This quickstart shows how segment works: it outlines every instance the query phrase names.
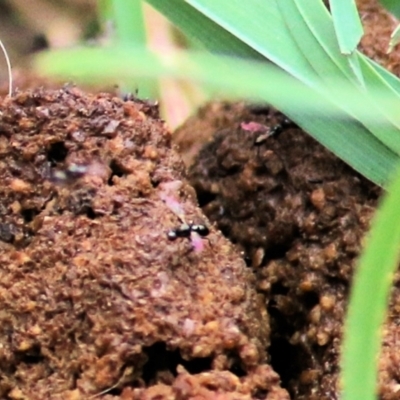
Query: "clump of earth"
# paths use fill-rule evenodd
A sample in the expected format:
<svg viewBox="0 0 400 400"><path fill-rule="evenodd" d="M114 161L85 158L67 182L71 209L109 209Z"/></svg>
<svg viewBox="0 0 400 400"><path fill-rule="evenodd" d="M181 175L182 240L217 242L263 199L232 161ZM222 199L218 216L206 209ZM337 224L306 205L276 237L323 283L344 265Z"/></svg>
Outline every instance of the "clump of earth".
<svg viewBox="0 0 400 400"><path fill-rule="evenodd" d="M1 219L0 224L0 362L2 366L0 397L7 399L181 399L200 398L243 399L258 398L278 400L290 398L268 362L269 326L268 314L254 287L254 277L234 247L210 223L196 204L196 195L185 179L183 162L171 146L171 136L160 118L156 107L146 102L132 99L125 102L108 94L86 95L74 88L23 91L1 101L0 132Z"/></svg>
<svg viewBox="0 0 400 400"><path fill-rule="evenodd" d="M262 295L271 320L271 344L268 350L273 368L277 371L293 399L339 399L338 381L340 348L345 311L356 260L361 251L362 243L381 193L380 189L347 166L279 112L263 104L230 103L221 101L207 105L175 132L175 140L189 169L189 180L196 190L200 205L205 213L237 247L256 277L257 290ZM374 1L358 1L366 32L361 44L361 50L397 75L399 65L399 52L386 53L390 34L396 26L394 19ZM380 399L397 399L399 394L398 361L398 278L396 274L380 360L379 391Z"/></svg>
<svg viewBox="0 0 400 400"><path fill-rule="evenodd" d="M110 94L87 95L70 86L57 90L31 89L0 101L0 170L2 198L0 210L0 360L2 368L0 397L7 399L212 399L323 400L339 399L339 359L344 317L355 263L382 191L330 153L279 112L265 104L215 102L205 106L172 136L151 103L131 97L125 102ZM385 53L395 22L374 0L359 0L358 5L366 31L360 50L398 75L399 52ZM400 284L396 273L379 366L379 399L392 400L399 398L400 385L398 352ZM35 78L27 77L21 86L35 87Z"/></svg>
<svg viewBox="0 0 400 400"><path fill-rule="evenodd" d="M280 113L267 107L222 103L202 110L199 115L208 115L214 109L223 108L227 116L223 129L217 129L212 138L199 152L189 169L189 180L197 192L200 206L208 217L236 246L255 275L257 292L264 296L265 307L271 317L271 344L268 350L274 367L294 399L333 399L338 397L338 366L342 327L355 261L360 252L362 239L375 209L380 190L337 158Z"/></svg>

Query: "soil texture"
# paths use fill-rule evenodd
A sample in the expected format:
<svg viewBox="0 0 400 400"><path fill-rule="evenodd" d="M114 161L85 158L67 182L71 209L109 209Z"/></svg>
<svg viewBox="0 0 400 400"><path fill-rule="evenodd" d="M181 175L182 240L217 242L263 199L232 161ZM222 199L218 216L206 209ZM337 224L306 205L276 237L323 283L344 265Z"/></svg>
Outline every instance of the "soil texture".
<svg viewBox="0 0 400 400"><path fill-rule="evenodd" d="M60 90L37 90L22 92L1 101L0 134L1 221L0 226L0 363L2 371L0 382L0 397L6 399L250 399L287 400L289 394L279 386L279 377L266 362L270 328L267 312L254 288L254 278L230 243L209 223L195 203L195 191L185 182L183 162L171 148L171 137L154 106L134 99L125 102L110 95L84 95L73 87Z"/></svg>
<svg viewBox="0 0 400 400"><path fill-rule="evenodd" d="M338 356L344 311L355 260L360 251L361 241L373 213L380 190L355 172L280 114L272 109L246 106L242 104L225 104L226 113L241 121L216 132L211 142L202 149L189 171L190 181L196 190L200 205L205 213L242 252L257 277L257 290L265 296L266 308L270 314L272 331L270 353L273 365L294 399L337 399Z"/></svg>
<svg viewBox="0 0 400 400"><path fill-rule="evenodd" d="M158 399L184 399L338 400L338 361L343 321L355 262L382 190L352 170L277 111L265 105L219 102L207 105L175 132L174 139L189 170L189 183L181 159L171 147L171 136L152 104L132 98L124 101L110 95L85 95L73 88L58 90L34 89L0 101L0 172L2 201L0 205L0 346L0 399ZM357 1L365 31L359 50L399 76L400 52L385 53L396 22L375 0ZM394 400L400 397L399 351L400 319L400 274L396 274L380 360L379 399ZM24 73L14 77L18 87L37 87L50 84Z"/></svg>
<svg viewBox="0 0 400 400"><path fill-rule="evenodd" d="M190 169L189 178L197 193L201 207L207 215L243 253L247 263L255 273L258 291L264 294L266 307L271 317L271 345L269 349L273 366L293 398L299 400L338 399L338 360L343 320L355 261L360 252L362 242L381 191L327 151L293 124L287 123L285 116L265 106L240 103L217 102L204 107L175 133L175 138ZM395 20L376 1L362 0L358 3L365 31L360 50L399 76L399 51L386 52L391 33L396 25ZM399 302L398 283L399 278L396 274L389 315L384 331L383 349L380 361L380 399L397 399L400 391L398 369ZM283 122L283 129L277 128Z"/></svg>

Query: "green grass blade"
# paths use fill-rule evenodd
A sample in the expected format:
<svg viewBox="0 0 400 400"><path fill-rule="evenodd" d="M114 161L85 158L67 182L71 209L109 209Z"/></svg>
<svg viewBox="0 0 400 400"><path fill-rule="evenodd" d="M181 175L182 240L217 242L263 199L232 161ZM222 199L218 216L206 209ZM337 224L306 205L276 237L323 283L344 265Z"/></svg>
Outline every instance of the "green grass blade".
<svg viewBox="0 0 400 400"><path fill-rule="evenodd" d="M348 61L351 68L358 82L361 87L365 87L365 83L361 68L359 61L359 56L358 52L355 52L348 56L347 57Z"/></svg>
<svg viewBox="0 0 400 400"><path fill-rule="evenodd" d="M318 25L308 18L319 17L312 13L304 15L298 3L294 0L276 0L281 14L291 36L303 55L311 65L318 75L317 84L321 85L325 75L329 77L345 75L347 72L352 75L350 68L342 62L343 58L332 57L332 52L326 51L326 47L321 46L321 36L317 34L318 30Z"/></svg>
<svg viewBox="0 0 400 400"><path fill-rule="evenodd" d="M262 55L214 22L181 0L147 0L147 2L169 19L173 24L181 30L184 34L202 44L203 48L215 53L223 54L248 58L263 59Z"/></svg>
<svg viewBox="0 0 400 400"><path fill-rule="evenodd" d="M97 12L98 18L101 23L104 29L104 27L107 21L111 20L113 16L113 12L112 7L111 0L98 0L97 5Z"/></svg>
<svg viewBox="0 0 400 400"><path fill-rule="evenodd" d="M336 41L332 19L321 1L313 1L311 8L309 0L272 0L268 2L253 0L249 0L249 11L245 13L249 19L243 18L242 8L233 0L221 11L217 2L210 0L187 0L190 4L211 19L264 55L270 58L280 66L314 88L330 94L331 98L354 118L364 124L385 146L389 146L399 154L399 138L400 122L397 112L389 116L386 109L371 101L365 106L376 116L378 121L384 121L384 130L374 122L364 120L356 110L358 100L350 101L343 96L339 89L326 83L333 76L340 76L350 81L360 89L360 98L366 95L363 85L377 85L387 89L373 69L369 71L370 82L360 84L363 69L356 63L360 60L343 56ZM400 100L394 91L388 90L388 101L398 102L400 107ZM272 15L274 21L270 26L269 19ZM280 43L281 47L276 48L276 42ZM276 40L272 36L271 32L275 32ZM354 72L354 68L358 68L358 72ZM271 54L275 52L275 59ZM268 14L268 23L265 19ZM270 40L265 40L270 36Z"/></svg>
<svg viewBox="0 0 400 400"><path fill-rule="evenodd" d="M378 140L361 124L346 114L325 97L316 92L273 65L240 59L214 56L210 54L187 53L169 54L156 54L144 51L144 49L122 48L95 49L95 48L53 52L41 55L38 59L37 70L48 75L62 75L68 78L113 82L118 76L127 78L140 75L147 77L176 77L188 79L217 88L232 96L267 101L285 113L314 137L349 164L373 181L383 186L399 158ZM359 98L360 111L364 110L366 119L370 113L363 105L363 100L354 89L347 92L344 87L345 96ZM376 119L374 115L369 115L371 119Z"/></svg>
<svg viewBox="0 0 400 400"><path fill-rule="evenodd" d="M364 82L364 88L359 85L348 63L348 59L341 54L337 44L332 40L333 28L330 18L321 2L321 7L309 7L309 0L279 0L279 5L282 15L299 47L321 78L321 83L319 87L325 86L334 101L356 119L363 123L380 141L400 155L400 120L398 112L390 113L386 107L391 102L397 103L400 109L400 96L385 83L370 65L361 58L359 66L362 76L367 76L368 80ZM365 85L379 87L389 95L383 104L376 102L372 99L366 106L377 118L380 122L368 121L355 109L354 99L345 98L339 86L329 84L332 76L340 77L353 83L360 91L360 96L366 96ZM385 121L385 128L381 126L381 121Z"/></svg>
<svg viewBox="0 0 400 400"><path fill-rule="evenodd" d="M397 25L397 26L391 35L390 40L387 51L387 53L389 53L393 51L394 47L400 43L400 25Z"/></svg>
<svg viewBox="0 0 400 400"><path fill-rule="evenodd" d="M326 11L321 2L321 7L309 7L308 0L280 0L281 11L288 24L298 24L292 27L291 32L298 31L302 33L301 38L298 43L314 68L319 71L322 78L327 74L329 79L333 76L338 76L342 73L343 79L350 78L349 69L346 59L329 39L332 35L329 27L330 23ZM360 96L365 96L364 88L378 87L387 92L387 97L383 103L374 101L371 96L371 102L367 107L377 116L380 121L386 120L385 129L378 123L371 121L367 122L359 113L354 110L354 103L343 96L340 90L331 85L327 87L337 104L342 104L344 108L348 110L351 115L361 122L384 144L400 155L400 117L398 112L388 112L387 104L397 104L400 109L400 95L390 87L385 80L381 78L364 58L360 58L358 66L364 79L364 87L356 86L360 88ZM329 70L329 60L326 55L333 61ZM322 45L318 47L317 41Z"/></svg>
<svg viewBox="0 0 400 400"><path fill-rule="evenodd" d="M393 112L393 108L387 108L397 103L400 110L400 94L390 86L386 80L382 78L380 74L378 74L371 64L367 62L365 58L360 57L360 63L368 90L372 90L374 88L380 88L383 92L387 93L387 96L381 98L377 101L371 97L378 115L383 115L381 116L389 121L394 129L381 129L378 123L373 133L376 137L395 152L400 155L400 128L400 116L398 112Z"/></svg>
<svg viewBox="0 0 400 400"><path fill-rule="evenodd" d="M380 0L380 3L391 13L399 19L400 19L400 2L397 0Z"/></svg>
<svg viewBox="0 0 400 400"><path fill-rule="evenodd" d="M355 53L344 57L335 36L336 34L334 25L331 17L321 2L315 4L311 8L309 1L303 0L294 0L301 18L303 18L308 28L315 37L322 49L324 50L331 60L347 78L364 87L364 81L361 70L359 66L358 59ZM316 67L322 70L322 74L326 66L317 64Z"/></svg>
<svg viewBox="0 0 400 400"><path fill-rule="evenodd" d="M332 19L322 2L315 2L311 8L309 0L284 0L280 2L281 12L285 14L285 19L289 25L291 20L296 20L297 27L294 32L299 36L301 41L304 35L307 35L309 44L303 46L303 52L309 57L316 57L312 63L313 67L318 69L320 75L325 76L324 72L328 66L332 63L335 73L339 73L356 83L354 74L350 66L348 58L342 55L338 44L335 38L335 32ZM317 51L317 57L313 53L309 54L310 50ZM290 17L289 9L294 14Z"/></svg>
<svg viewBox="0 0 400 400"><path fill-rule="evenodd" d="M193 7L255 50L296 77L311 85L317 78L317 74L302 53L293 39L280 13L276 0L264 1L266 0L248 0L246 3L246 14L243 13L243 2L240 0L231 0L228 2L224 2L224 7L221 7L221 0L217 1L211 0L187 0Z"/></svg>
<svg viewBox="0 0 400 400"><path fill-rule="evenodd" d="M398 205L400 201L400 170L396 178L388 188L389 192L383 201L375 216L365 249L362 254L355 274L346 323L341 359L343 392L341 400L376 400L378 357L381 340L381 329L386 313L393 274L397 268L400 252L400 214L398 210Z"/></svg>
<svg viewBox="0 0 400 400"><path fill-rule="evenodd" d="M360 54L359 57L363 57L365 61L369 63L374 69L375 71L380 77L382 79L394 90L397 92L395 93L400 93L400 79L399 79L394 75L380 65L374 61L370 59L365 56Z"/></svg>
<svg viewBox="0 0 400 400"><path fill-rule="evenodd" d="M332 15L337 39L339 44L340 50L342 54L349 55L355 51L360 40L363 34L363 29L354 0L330 0L330 8Z"/></svg>
<svg viewBox="0 0 400 400"><path fill-rule="evenodd" d="M221 5L218 1L208 0L187 0L191 5L210 19L218 24L264 56L306 83L313 84L318 77L315 70L297 43L303 39L304 31L303 32L304 22L297 18L295 22L290 18L283 18L281 10L290 5L287 0L273 0L269 1L259 0L249 0L246 4L246 13L244 14L241 0L232 0L228 2L221 9ZM341 54L336 40L331 18L321 1L313 1L310 7L310 0L306 0L303 7L311 13L315 10L313 23L319 22L319 30L325 32L323 44L329 48L328 58L332 58L332 54ZM355 77L346 57L336 57L335 61L344 69L349 77ZM325 61L323 65L315 63L322 71L333 67ZM314 42L313 51L320 51ZM288 21L293 22L291 28L287 26ZM293 31L297 37L297 41L293 36ZM313 56L311 52L308 56Z"/></svg>
<svg viewBox="0 0 400 400"><path fill-rule="evenodd" d="M142 0L112 0L112 4L115 22L116 38L121 45L140 44L146 47L146 34L144 21Z"/></svg>
<svg viewBox="0 0 400 400"><path fill-rule="evenodd" d="M349 111L351 115L362 123L386 145L393 146L397 153L398 131L400 125L397 114L389 115L385 111L386 121L386 132L381 133L379 127L362 119L354 111L355 104L348 103L334 87L324 87L321 82L330 72L350 80L358 87L362 78L362 70L358 64L357 57L349 58L342 55L335 39L335 35L332 19L321 1L313 1L311 8L309 0L272 0L268 2L261 0L250 0L246 12L246 18L243 17L241 0L232 0L221 10L219 1L209 0L187 0L191 5L217 24L221 25L224 29L246 42L246 44L272 60L302 81L318 89L330 91L333 99ZM368 106L371 113L375 113L378 120L382 120L379 116L385 109L371 102ZM388 101L399 101L398 97L389 91L388 96ZM368 85L381 85L379 78L375 77ZM359 96L365 96L365 92L361 91ZM199 26L199 30L206 31ZM374 75L369 73L370 79Z"/></svg>
<svg viewBox="0 0 400 400"><path fill-rule="evenodd" d="M107 12L113 23L114 33L113 38L114 42L118 45L126 46L130 45L147 47L147 40L143 9L143 0L108 0L108 4L103 1L98 4L103 13ZM141 79L139 89L137 77L126 81L122 76L118 81L121 91L126 93L137 91L140 96L144 98L157 98L158 94L158 82L153 79Z"/></svg>
<svg viewBox="0 0 400 400"><path fill-rule="evenodd" d="M320 101L322 97L312 90L282 70L271 64L224 56L217 56L210 53L182 52L155 53L147 51L140 47L111 47L107 48L85 48L55 51L40 54L37 58L37 70L50 75L60 75L69 78L94 82L101 82L105 79L113 80L117 77L122 76L129 78L138 74L147 77L157 76L162 77L178 77L210 85L220 90L225 90L228 94L256 99L267 98L271 101L282 99L292 107L298 107L311 113L316 113L322 109L331 110L333 114L343 115L343 111L332 110L332 104ZM100 64L103 68L93 68ZM280 90L284 86L286 90Z"/></svg>

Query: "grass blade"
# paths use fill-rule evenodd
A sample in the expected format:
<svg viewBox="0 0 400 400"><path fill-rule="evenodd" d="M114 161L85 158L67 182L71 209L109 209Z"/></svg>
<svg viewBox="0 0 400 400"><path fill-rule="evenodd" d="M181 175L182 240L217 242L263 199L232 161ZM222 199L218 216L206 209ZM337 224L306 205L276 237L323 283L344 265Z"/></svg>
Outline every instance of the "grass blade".
<svg viewBox="0 0 400 400"><path fill-rule="evenodd" d="M112 0L112 6L114 15L116 34L116 38L120 44L124 45L135 44L140 44L146 47L146 34L144 21L142 0Z"/></svg>
<svg viewBox="0 0 400 400"><path fill-rule="evenodd" d="M147 41L142 0L103 0L99 5L99 9L103 16L103 21L113 21L113 41L118 45L126 46L130 45L147 47ZM120 88L123 93L136 92L143 98L157 98L159 89L157 80L152 79L142 79L140 83L140 90L138 84L137 77L126 81L122 76L118 81Z"/></svg>
<svg viewBox="0 0 400 400"><path fill-rule="evenodd" d="M389 53L393 51L394 47L400 43L400 25L397 25L397 26L391 35L390 40L387 51L387 53Z"/></svg>
<svg viewBox="0 0 400 400"><path fill-rule="evenodd" d="M92 48L53 52L41 55L38 59L37 70L48 75L62 75L68 78L103 81L112 81L119 77L129 78L140 75L147 77L177 77L193 80L199 83L223 90L225 95L267 101L285 113L308 132L354 168L379 185L384 185L399 158L378 140L364 127L327 98L316 92L273 65L234 58L195 53L165 53L161 55L148 52L141 48L116 48L98 49ZM355 90L346 91L343 86L344 96L357 98L361 113L363 109L366 118L376 119L365 107L363 100Z"/></svg>
<svg viewBox="0 0 400 400"><path fill-rule="evenodd" d="M377 124L374 131L372 127L373 134L386 145L399 155L400 153L400 117L397 112L393 112L392 108L387 109L396 103L400 109L400 94L384 79L378 74L371 64L367 62L365 57L360 57L360 63L368 90L375 88L379 88L388 95L377 100L371 96L376 111L376 115L382 115L382 118L391 123L393 129L383 129Z"/></svg>
<svg viewBox="0 0 400 400"><path fill-rule="evenodd" d="M342 55L335 39L335 33L331 17L321 1L313 1L311 8L309 0L278 0L266 2L257 0L250 0L246 12L248 19L243 18L242 9L236 0L231 0L222 12L217 2L210 0L186 0L195 8L258 51L307 84L330 95L334 102L345 110L356 120L363 124L386 146L400 154L399 136L400 124L400 118L397 112L389 114L386 108L371 100L366 106L378 121L384 121L385 128L383 129L373 121L367 121L356 111L358 99L350 101L343 96L339 89L326 83L333 76L338 76L350 81L360 90L360 97L366 97L365 85L376 85L388 91L387 103L392 101L400 107L400 99L395 92L386 87L374 69L368 70L369 82L360 84L363 76L363 68L358 64L357 53L351 58ZM334 152L338 153L337 149L331 148ZM358 68L357 73L353 71Z"/></svg>
<svg viewBox="0 0 400 400"><path fill-rule="evenodd" d="M378 363L378 357L381 340L381 328L385 317L393 275L397 267L400 254L400 214L397 209L400 201L400 169L394 181L388 188L389 193L383 201L375 216L365 249L361 257L355 274L346 323L341 363L342 371L342 383L343 387L342 400L353 400L357 399L370 400L376 399Z"/></svg>
<svg viewBox="0 0 400 400"><path fill-rule="evenodd" d="M201 44L203 48L215 53L223 54L247 58L263 59L262 55L214 22L181 0L169 0L168 2L164 0L147 0L147 2L169 19L173 24L189 37L194 39Z"/></svg>
<svg viewBox="0 0 400 400"><path fill-rule="evenodd" d="M194 8L232 34L269 60L280 66L294 76L311 85L317 77L316 73L302 53L293 39L281 15L278 7L277 0L266 1L264 0L248 0L246 3L246 11L244 19L243 6L242 0L232 0L225 2L223 9L215 0L186 0Z"/></svg>
<svg viewBox="0 0 400 400"><path fill-rule="evenodd" d="M354 100L345 97L340 89L330 83L331 76L341 77L350 82L360 91L360 96L366 96L365 88L359 85L348 63L348 59L340 53L338 45L332 41L333 33L330 18L321 3L321 7L310 7L307 0L279 0L279 6L282 14L299 47L321 78L321 83L318 87L325 86L335 103L347 110L349 114L362 123L384 144L400 155L400 119L398 113L390 113L386 107L388 103L398 104L400 109L400 97L375 71L362 57L359 61L359 66L362 76L367 77L364 81L364 86L373 87L381 87L383 92L387 91L387 97L384 103L374 101L372 97L366 104L371 113L377 116L380 122L367 121L355 108ZM381 121L385 121L385 127L382 128ZM297 35L300 31L302 35Z"/></svg>
<svg viewBox="0 0 400 400"><path fill-rule="evenodd" d="M380 3L391 13L399 19L400 19L400 4L398 0L380 0Z"/></svg>
<svg viewBox="0 0 400 400"><path fill-rule="evenodd" d="M307 24L308 27L317 40L322 49L327 53L332 61L342 72L345 76L356 84L364 87L364 81L356 53L344 57L335 36L336 34L334 25L331 17L322 3L317 3L312 7L309 6L309 1L301 0L295 0L299 12L301 16ZM323 69L326 66L317 64L317 68Z"/></svg>
<svg viewBox="0 0 400 400"><path fill-rule="evenodd" d="M360 40L363 34L363 29L354 0L330 0L330 8L333 19L335 30L341 53L345 55L350 55L355 51Z"/></svg>

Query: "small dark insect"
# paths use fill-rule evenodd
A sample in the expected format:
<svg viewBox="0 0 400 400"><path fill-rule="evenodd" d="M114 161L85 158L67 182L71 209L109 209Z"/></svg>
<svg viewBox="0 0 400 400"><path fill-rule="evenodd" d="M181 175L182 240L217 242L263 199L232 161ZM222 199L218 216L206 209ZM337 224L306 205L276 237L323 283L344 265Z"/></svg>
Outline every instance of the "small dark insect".
<svg viewBox="0 0 400 400"><path fill-rule="evenodd" d="M184 238L182 237L190 238L191 232L191 227L192 226L185 223L180 225L180 226L169 231L168 230L167 236L169 240L174 240L178 238Z"/></svg>
<svg viewBox="0 0 400 400"><path fill-rule="evenodd" d="M208 236L209 232L209 228L206 226L202 224L192 224L191 227L191 231L196 233L203 237Z"/></svg>
<svg viewBox="0 0 400 400"><path fill-rule="evenodd" d="M178 227L171 230L167 233L167 236L169 240L174 240L178 238L190 238L192 233L195 233L203 237L207 236L209 233L209 228L206 226L202 224L198 224L188 223L190 224L183 223Z"/></svg>
<svg viewBox="0 0 400 400"><path fill-rule="evenodd" d="M256 137L254 141L254 146L260 146L265 143L266 139L272 136L276 136L278 135L287 128L295 124L287 118L285 118L282 122L277 124L273 126L266 132Z"/></svg>

